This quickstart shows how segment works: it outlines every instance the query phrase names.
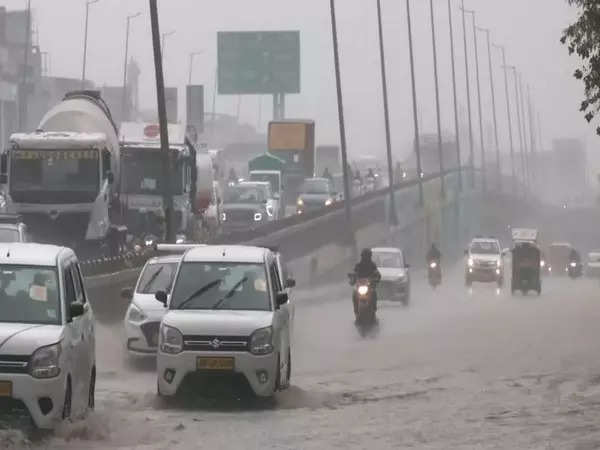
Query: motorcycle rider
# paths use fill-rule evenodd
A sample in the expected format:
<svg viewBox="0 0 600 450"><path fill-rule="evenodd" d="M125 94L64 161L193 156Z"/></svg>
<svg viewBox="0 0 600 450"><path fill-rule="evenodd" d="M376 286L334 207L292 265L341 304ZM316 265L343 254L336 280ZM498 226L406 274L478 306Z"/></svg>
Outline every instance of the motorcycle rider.
<svg viewBox="0 0 600 450"><path fill-rule="evenodd" d="M441 258L441 253L434 242L431 246L427 254L427 262L428 264L434 261L438 263L438 265L439 265Z"/></svg>
<svg viewBox="0 0 600 450"><path fill-rule="evenodd" d="M366 248L361 251L361 260L355 265L354 272L357 279L364 279L366 278L376 283L381 280L381 275L376 265L372 259L372 253L371 249ZM353 303L355 316L358 316L358 300L355 294L353 295ZM374 310L377 311L377 295L375 290L372 294L374 305Z"/></svg>
<svg viewBox="0 0 600 450"><path fill-rule="evenodd" d="M322 177L323 178L327 179L331 182L333 182L333 178L328 168L329 167L325 167Z"/></svg>

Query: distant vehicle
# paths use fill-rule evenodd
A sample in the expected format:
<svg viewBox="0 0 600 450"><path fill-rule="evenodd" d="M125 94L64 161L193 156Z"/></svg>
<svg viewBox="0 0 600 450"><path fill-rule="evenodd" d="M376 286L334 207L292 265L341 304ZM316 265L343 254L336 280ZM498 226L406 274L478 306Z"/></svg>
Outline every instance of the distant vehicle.
<svg viewBox="0 0 600 450"><path fill-rule="evenodd" d="M21 216L9 214L0 214L0 243L25 242L31 242L27 232L27 226L22 221Z"/></svg>
<svg viewBox="0 0 600 450"><path fill-rule="evenodd" d="M267 153L249 161L248 166L248 177L249 181L261 181L270 183L273 196L278 202L280 206L280 210L283 216L288 201L284 187L287 182L286 162L282 159Z"/></svg>
<svg viewBox="0 0 600 450"><path fill-rule="evenodd" d="M341 155L340 147L336 145L321 145L316 147L316 153L315 174L322 177L326 169L332 176L335 176L342 173L342 168L340 155Z"/></svg>
<svg viewBox="0 0 600 450"><path fill-rule="evenodd" d="M573 248L570 243L554 243L549 246L545 256L546 256L545 262L546 270L553 275L568 275L571 260L570 255Z"/></svg>
<svg viewBox="0 0 600 450"><path fill-rule="evenodd" d="M126 348L131 355L154 355L157 350L159 325L166 312L165 307L157 302L155 298L156 292L163 291L170 295L172 285L180 258L180 256L162 256L150 259L142 270L134 288L126 288L122 290L121 295L124 299L130 301L125 317L124 322L126 337Z"/></svg>
<svg viewBox="0 0 600 450"><path fill-rule="evenodd" d="M241 231L251 229L269 222L269 218L267 210L267 204L268 200L264 193L264 190L253 186L244 186L239 184L234 186L228 186L224 192L224 201L221 215L221 219L224 232Z"/></svg>
<svg viewBox="0 0 600 450"><path fill-rule="evenodd" d="M497 283L498 287L502 287L504 282L504 272L503 255L507 252L502 250L498 240L491 238L474 238L465 253L467 257L465 272L465 282L467 286L471 286L474 281L479 282L492 282Z"/></svg>
<svg viewBox="0 0 600 450"><path fill-rule="evenodd" d="M600 250L595 250L588 253L588 258L586 274L591 277L600 277Z"/></svg>
<svg viewBox="0 0 600 450"><path fill-rule="evenodd" d="M159 396L175 396L183 383L204 383L207 377L223 377L230 381L242 376L256 396L271 397L277 392L290 386L292 343L290 337L290 318L286 285L280 278L276 260L272 252L265 248L234 246L207 246L190 249L183 255L170 298L166 292L157 292L156 299L169 307L160 327L157 361L158 391Z"/></svg>
<svg viewBox="0 0 600 450"><path fill-rule="evenodd" d="M222 193L220 185L218 181L213 181L213 190L211 195L211 199L208 206L203 213L203 221L209 237L214 237L220 232L222 224L221 220L222 212Z"/></svg>
<svg viewBox="0 0 600 450"><path fill-rule="evenodd" d="M540 274L541 267L540 262L540 251L536 244L532 242L521 241L515 243L512 253L512 266L511 293L514 295L517 291L521 291L523 295L527 295L528 292L535 291L540 295L542 291L542 286Z"/></svg>
<svg viewBox="0 0 600 450"><path fill-rule="evenodd" d="M378 300L400 301L407 306L410 301L410 277L408 264L406 264L402 250L395 248L372 248L372 258L381 275L381 280L377 286Z"/></svg>
<svg viewBox="0 0 600 450"><path fill-rule="evenodd" d="M34 423L39 428L50 429L72 416L79 415L95 406L96 353L94 327L94 315L86 291L77 257L73 251L66 248L46 245L17 243L13 244L0 244L0 334L2 342L0 349L0 402L4 405L9 405L9 411L25 407Z"/></svg>
<svg viewBox="0 0 600 450"><path fill-rule="evenodd" d="M275 196L271 188L271 183L267 181L245 181L240 183L241 186L252 186L262 190L265 198L267 199L266 208L267 214L270 220L279 220L281 217L281 209L279 201Z"/></svg>
<svg viewBox="0 0 600 450"><path fill-rule="evenodd" d="M301 187L300 186L296 207L297 214L302 214L332 206L337 200L338 193L334 191L332 182L325 178L310 178L305 180Z"/></svg>

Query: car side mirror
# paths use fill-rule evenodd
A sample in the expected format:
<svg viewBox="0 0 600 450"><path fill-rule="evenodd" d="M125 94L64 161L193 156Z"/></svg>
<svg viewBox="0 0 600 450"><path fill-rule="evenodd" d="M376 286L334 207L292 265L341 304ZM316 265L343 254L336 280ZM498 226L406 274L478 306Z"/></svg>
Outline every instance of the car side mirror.
<svg viewBox="0 0 600 450"><path fill-rule="evenodd" d="M276 299L277 306L279 307L288 303L289 299L289 297L287 293L285 292L281 292L277 294Z"/></svg>
<svg viewBox="0 0 600 450"><path fill-rule="evenodd" d="M292 288L296 287L296 280L291 278L290 278L286 280L285 287L288 288Z"/></svg>
<svg viewBox="0 0 600 450"><path fill-rule="evenodd" d="M69 309L69 315L70 319L73 319L84 315L85 311L84 309L84 305L80 303L71 303Z"/></svg>
<svg viewBox="0 0 600 450"><path fill-rule="evenodd" d="M164 291L157 291L155 294L155 299L161 303L166 307L167 305L167 293Z"/></svg>
<svg viewBox="0 0 600 450"><path fill-rule="evenodd" d="M121 291L121 295L122 299L129 300L131 300L133 297L133 289L129 287L127 288L123 288Z"/></svg>

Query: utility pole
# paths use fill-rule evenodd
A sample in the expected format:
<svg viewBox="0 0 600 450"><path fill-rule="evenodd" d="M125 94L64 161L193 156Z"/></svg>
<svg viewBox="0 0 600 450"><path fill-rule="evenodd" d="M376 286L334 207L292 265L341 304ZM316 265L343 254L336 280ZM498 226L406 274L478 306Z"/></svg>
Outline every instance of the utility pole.
<svg viewBox="0 0 600 450"><path fill-rule="evenodd" d="M24 61L22 72L22 78L20 91L19 114L19 131L24 131L27 126L27 117L28 113L27 102L28 97L27 86L29 67L28 59L31 45L30 41L31 37L31 0L28 0L27 5L27 12L25 36Z"/></svg>
<svg viewBox="0 0 600 450"><path fill-rule="evenodd" d="M191 52L189 56L189 68L188 85L192 84L193 64L195 56L199 56L204 52L200 51L197 51L195 52Z"/></svg>
<svg viewBox="0 0 600 450"><path fill-rule="evenodd" d="M86 3L85 27L84 36L83 62L82 72L81 87L83 90L85 87L86 72L87 54L88 33L89 11L89 6L96 3L100 0L87 0Z"/></svg>
<svg viewBox="0 0 600 450"><path fill-rule="evenodd" d="M515 96L516 100L517 122L517 126L519 133L519 137L520 149L523 183L526 184L526 174L525 161L524 150L523 137L521 124L520 105L518 83L518 77L517 70L515 66L508 66L513 71L514 79Z"/></svg>
<svg viewBox="0 0 600 450"><path fill-rule="evenodd" d="M494 131L494 135L496 150L496 163L497 185L498 192L502 191L501 161L500 156L500 152L498 128L496 107L495 88L492 59L490 35L490 30L488 29L478 28L479 31L486 33L487 39L487 46L489 67L490 85L491 92L492 108Z"/></svg>
<svg viewBox="0 0 600 450"><path fill-rule="evenodd" d="M521 109L521 124L523 131L524 154L525 166L526 184L529 188L531 179L530 175L529 160L529 152L527 134L527 123L525 105L521 73L518 74L519 94L519 105Z"/></svg>
<svg viewBox="0 0 600 450"><path fill-rule="evenodd" d="M516 194L516 175L514 153L514 147L512 125L511 108L509 91L508 76L508 67L506 63L506 56L504 47L495 45L497 49L501 50L502 54L504 78L505 91L509 136L511 166L512 187L513 194Z"/></svg>
<svg viewBox="0 0 600 450"><path fill-rule="evenodd" d="M390 225L395 226L399 223L396 212L394 189L394 179L390 129L389 118L389 113L388 96L386 70L384 43L382 19L381 6L381 0L377 0L377 12L378 22L379 42L380 56L381 72L382 88L384 112L384 119L386 138L386 142L388 169L390 205L389 214L389 221Z"/></svg>
<svg viewBox="0 0 600 450"><path fill-rule="evenodd" d="M168 130L165 94L162 61L162 54L157 4L157 0L149 0L151 21L153 48L156 78L157 101L160 131L161 150L163 154L163 172L164 182L163 201L166 229L166 242L175 242L175 233L173 219L173 203L171 187L171 174L173 171L172 159L170 154Z"/></svg>
<svg viewBox="0 0 600 450"><path fill-rule="evenodd" d="M436 104L437 127L438 141L438 151L440 175L441 187L440 195L442 199L445 198L445 175L443 147L441 123L441 114L440 107L439 88L437 54L436 42L434 9L433 0L430 0L430 12L431 18L432 40L434 67L435 92Z"/></svg>
<svg viewBox="0 0 600 450"><path fill-rule="evenodd" d="M466 87L467 95L467 102L469 137L470 151L469 160L469 164L471 168L471 187L475 188L474 159L474 144L472 120L470 85L469 63L468 58L467 33L466 26L466 12L464 8L464 0L462 0L461 4L462 16L463 34L465 58Z"/></svg>
<svg viewBox="0 0 600 450"><path fill-rule="evenodd" d="M127 16L126 21L125 53L123 77L122 107L122 121L127 121L129 112L128 109L129 102L128 101L127 76L128 62L128 49L129 45L130 25L131 20L140 16L142 14L139 12L132 15Z"/></svg>
<svg viewBox="0 0 600 450"><path fill-rule="evenodd" d="M461 155L460 132L458 110L458 104L456 80L455 56L454 41L454 35L452 17L452 9L451 0L448 0L448 13L449 19L450 41L451 52L452 74L454 109L454 119L456 142L458 177L459 191L462 191L462 166Z"/></svg>
<svg viewBox="0 0 600 450"><path fill-rule="evenodd" d="M424 206L423 180L420 147L419 126L418 111L416 87L414 60L414 54L412 36L412 26L410 8L410 0L406 0L408 28L409 49L411 76L413 109L414 127L414 141L416 157L419 197L419 206Z"/></svg>
<svg viewBox="0 0 600 450"><path fill-rule="evenodd" d="M352 200L350 189L350 183L348 170L347 149L345 125L343 102L343 96L341 80L337 26L335 7L335 0L330 0L330 4L332 31L334 58L334 64L336 83L338 114L343 175L344 193L344 199L345 217L349 232L353 237L352 216L351 208Z"/></svg>

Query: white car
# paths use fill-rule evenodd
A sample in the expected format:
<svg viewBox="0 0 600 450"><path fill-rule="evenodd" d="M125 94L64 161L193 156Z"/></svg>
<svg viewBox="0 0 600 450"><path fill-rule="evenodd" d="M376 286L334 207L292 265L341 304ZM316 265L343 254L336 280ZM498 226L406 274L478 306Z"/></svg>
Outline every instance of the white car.
<svg viewBox="0 0 600 450"><path fill-rule="evenodd" d="M270 220L279 220L281 214L279 200L272 191L271 187L271 183L267 181L244 181L239 184L242 186L253 186L261 189L266 199L266 210Z"/></svg>
<svg viewBox="0 0 600 450"><path fill-rule="evenodd" d="M493 238L474 238L465 252L467 257L465 271L465 282L467 286L471 286L473 282L495 282L501 288L504 282L504 268L503 257L507 251L502 249L498 240Z"/></svg>
<svg viewBox="0 0 600 450"><path fill-rule="evenodd" d="M170 297L164 292L157 292L156 298L170 307L160 326L157 361L158 395L173 397L184 383L204 380L204 375L222 376L228 379L235 375L244 377L256 396L271 397L277 391L288 387L291 374L290 314L286 286L291 283L282 283L276 258L272 251L264 248L237 246L207 246L189 249L182 257Z"/></svg>
<svg viewBox="0 0 600 450"><path fill-rule="evenodd" d="M381 280L377 286L377 294L379 300L401 301L406 306L410 300L410 282L409 267L405 262L403 253L400 249L394 248L372 248L372 258L378 269L381 275Z"/></svg>
<svg viewBox="0 0 600 450"><path fill-rule="evenodd" d="M595 250L588 253L587 272L587 276L594 277L600 277L600 250Z"/></svg>
<svg viewBox="0 0 600 450"><path fill-rule="evenodd" d="M158 335L160 323L166 312L166 308L155 300L155 292L162 291L169 293L181 256L162 256L161 257L151 258L146 264L141 272L136 284L135 288L126 288L122 290L121 294L124 299L131 301L127 310L124 321L127 351L133 356L155 355L158 347Z"/></svg>
<svg viewBox="0 0 600 450"><path fill-rule="evenodd" d="M38 244L12 244L0 246L0 406L8 406L8 410L25 408L38 428L52 428L58 423L74 414L80 414L94 407L96 374L95 351L94 316L87 297L78 261L73 251L65 248Z"/></svg>

